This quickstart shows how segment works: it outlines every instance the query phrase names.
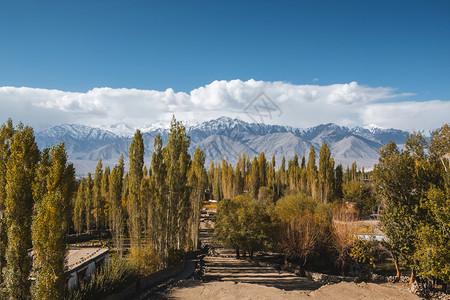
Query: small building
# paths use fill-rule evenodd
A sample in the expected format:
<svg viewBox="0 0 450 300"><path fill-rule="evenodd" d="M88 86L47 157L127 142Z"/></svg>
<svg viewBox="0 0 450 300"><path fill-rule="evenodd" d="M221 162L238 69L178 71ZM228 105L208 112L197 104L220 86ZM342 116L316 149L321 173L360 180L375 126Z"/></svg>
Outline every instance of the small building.
<svg viewBox="0 0 450 300"><path fill-rule="evenodd" d="M109 255L109 248L89 247L85 247L75 248L69 248L67 259L67 272L70 276L68 281L68 285L69 289L77 288L82 281L87 280L93 275L100 266L107 262Z"/></svg>

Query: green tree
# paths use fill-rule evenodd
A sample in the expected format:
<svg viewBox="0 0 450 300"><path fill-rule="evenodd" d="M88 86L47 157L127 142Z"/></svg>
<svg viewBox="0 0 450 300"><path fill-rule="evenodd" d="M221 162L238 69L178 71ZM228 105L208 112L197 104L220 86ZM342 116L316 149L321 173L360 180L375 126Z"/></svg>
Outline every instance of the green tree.
<svg viewBox="0 0 450 300"><path fill-rule="evenodd" d="M430 143L428 159L427 163L419 163L421 169L427 169L431 170L431 175L429 179L432 183L425 195L421 200L420 207L425 211L425 216L422 221L418 230L417 252L414 254L417 261L419 274L423 278L429 280L440 279L446 284L450 283L450 205L450 128L448 124L444 124L440 129L433 132ZM414 151L419 157L427 155L421 149L424 143L422 139L417 138L408 149L414 149Z"/></svg>
<svg viewBox="0 0 450 300"><path fill-rule="evenodd" d="M342 199L343 197L343 183L344 179L343 168L342 164L340 164L336 167L335 172L335 178L334 193L334 197L338 199Z"/></svg>
<svg viewBox="0 0 450 300"><path fill-rule="evenodd" d="M331 201L333 196L334 186L334 161L331 157L331 152L327 144L323 142L320 152L319 159L319 170L318 175L319 183L320 199L323 203L327 203Z"/></svg>
<svg viewBox="0 0 450 300"><path fill-rule="evenodd" d="M148 222L149 234L151 240L154 248L161 257L168 257L168 245L166 241L168 238L168 200L167 202L166 167L164 161L163 148L162 139L158 133L154 141L154 147L155 151L152 155L151 168L151 174L150 189L152 193L150 200L148 216L149 216Z"/></svg>
<svg viewBox="0 0 450 300"><path fill-rule="evenodd" d="M255 156L254 159L251 165L251 176L252 192L254 199L257 199L259 191L261 181L260 180L260 175L258 159Z"/></svg>
<svg viewBox="0 0 450 300"><path fill-rule="evenodd" d="M291 190L296 190L298 191L300 184L300 168L297 154L295 154L293 158L293 160L288 162L288 169L289 185Z"/></svg>
<svg viewBox="0 0 450 300"><path fill-rule="evenodd" d="M103 213L102 217L103 225L109 228L110 230L112 226L111 223L112 223L111 216L111 203L110 194L109 190L110 186L109 180L111 171L109 166L105 166L101 182L101 191L103 202Z"/></svg>
<svg viewBox="0 0 450 300"><path fill-rule="evenodd" d="M37 164L39 160L39 151L35 141L34 134L32 128L19 124L10 140L10 155L6 165L6 184L5 215L7 228L7 238L8 242L5 255L6 259L6 265L4 269L4 279L6 290L7 299L25 299L29 298L30 292L29 278L31 267L31 261L27 251L31 246L31 226L33 199L32 185L35 178Z"/></svg>
<svg viewBox="0 0 450 300"><path fill-rule="evenodd" d="M312 145L309 154L307 166L306 170L307 182L307 192L312 195L313 198L315 198L318 190L318 173L316 164L316 160L315 151L313 146Z"/></svg>
<svg viewBox="0 0 450 300"><path fill-rule="evenodd" d="M57 299L62 298L64 294L66 281L65 274L65 265L67 250L65 242L66 236L66 212L68 201L72 195L73 189L72 183L74 178L68 177L73 175L72 166L67 164L67 156L63 142L61 144L51 149L51 163L49 167L46 162L38 167L41 168L48 168L47 185L47 189L44 197L40 199L36 199L36 212L33 218L32 232L33 248L33 274L36 279L33 289L33 298L38 299Z"/></svg>
<svg viewBox="0 0 450 300"><path fill-rule="evenodd" d="M274 156L273 154L272 159L268 167L267 174L267 185L270 189L275 190L275 167L276 163L275 158L275 154Z"/></svg>
<svg viewBox="0 0 450 300"><path fill-rule="evenodd" d="M0 131L0 298L3 298L2 291L3 291L2 287L4 282L3 277L3 271L6 264L5 254L7 247L7 227L5 215L6 186L7 182L6 180L7 164L10 154L10 140L14 133L14 129L13 124L11 119L9 119L6 124L2 124Z"/></svg>
<svg viewBox="0 0 450 300"><path fill-rule="evenodd" d="M229 247L236 250L236 254L239 258L240 250L248 253L252 259L254 252L265 248L270 242L271 233L273 229L273 225L270 216L270 210L267 205L261 203L247 196L241 195L231 199L225 199L219 202L214 233L217 240L225 247Z"/></svg>
<svg viewBox="0 0 450 300"><path fill-rule="evenodd" d="M140 186L143 175L144 157L144 145L142 136L139 130L137 130L129 149L129 185L130 191L127 204L129 219L129 224L130 244L131 248L138 248L140 244L141 232L141 218L140 195Z"/></svg>
<svg viewBox="0 0 450 300"><path fill-rule="evenodd" d="M86 223L86 215L85 217L86 211L85 205L86 199L86 180L87 179L83 178L79 185L75 202L73 216L74 228L78 235L82 232L84 227Z"/></svg>
<svg viewBox="0 0 450 300"><path fill-rule="evenodd" d="M258 163L259 177L260 183L259 185L260 187L268 185L267 184L267 161L264 152L261 152L258 157Z"/></svg>
<svg viewBox="0 0 450 300"><path fill-rule="evenodd" d="M204 200L204 192L207 186L207 174L205 168L204 169L205 157L203 152L200 148L196 148L191 166L189 170L188 179L188 184L191 189L191 193L190 197L191 203L191 237L194 251L198 249L199 230L200 222L200 217L202 205L202 200Z"/></svg>
<svg viewBox="0 0 450 300"><path fill-rule="evenodd" d="M169 236L168 244L170 248L179 249L183 249L185 245L187 233L187 224L189 217L189 191L186 185L187 179L187 174L190 162L190 156L188 152L191 137L187 136L185 127L173 117L166 147L164 149L164 161L166 165L167 174L166 181L168 189L168 202L169 220L168 224Z"/></svg>
<svg viewBox="0 0 450 300"><path fill-rule="evenodd" d="M120 157L119 162L113 169L110 176L109 185L111 204L111 219L112 229L113 243L120 255L122 255L123 249L124 223L123 217L122 202L123 185L124 169L124 164L123 153Z"/></svg>
<svg viewBox="0 0 450 300"><path fill-rule="evenodd" d="M429 185L427 182L431 175L427 170L422 150L424 143L417 143L417 138L422 139L417 134L413 134L406 140L406 150L400 152L397 148L396 144L392 142L385 146L380 151L379 163L375 166L374 175L378 185L379 193L384 199L385 205L381 218L381 225L389 240L387 244L388 248L392 252L398 269L398 259L402 260L412 268L411 280L413 280L416 262L414 256L417 249L417 230L424 215L423 211L420 207L420 199L424 196ZM419 148L415 147L420 144Z"/></svg>
<svg viewBox="0 0 450 300"><path fill-rule="evenodd" d="M93 189L94 183L92 179L91 173L88 173L88 176L86 182L85 204L84 206L85 208L86 224L87 232L89 233L92 227L92 216L93 196Z"/></svg>
<svg viewBox="0 0 450 300"><path fill-rule="evenodd" d="M93 193L93 209L96 228L96 230L100 230L100 225L101 219L103 212L103 202L102 187L101 183L103 175L103 170L102 159L100 158L96 167L93 182L94 180Z"/></svg>

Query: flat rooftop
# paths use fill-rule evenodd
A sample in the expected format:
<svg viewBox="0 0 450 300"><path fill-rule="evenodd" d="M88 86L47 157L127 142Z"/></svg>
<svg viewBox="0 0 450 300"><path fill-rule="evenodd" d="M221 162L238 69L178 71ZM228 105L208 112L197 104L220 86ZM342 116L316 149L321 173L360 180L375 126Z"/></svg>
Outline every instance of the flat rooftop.
<svg viewBox="0 0 450 300"><path fill-rule="evenodd" d="M71 270L76 268L86 262L96 258L100 256L109 251L109 249L107 248L98 248L100 247L95 248L85 247L86 248L71 249L68 251L67 262L68 271L72 271Z"/></svg>

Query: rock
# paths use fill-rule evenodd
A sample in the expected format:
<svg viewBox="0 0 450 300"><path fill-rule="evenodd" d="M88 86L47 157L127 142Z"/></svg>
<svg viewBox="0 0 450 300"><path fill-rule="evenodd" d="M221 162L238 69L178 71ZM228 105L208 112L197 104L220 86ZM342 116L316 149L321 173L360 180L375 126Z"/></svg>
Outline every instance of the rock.
<svg viewBox="0 0 450 300"><path fill-rule="evenodd" d="M414 281L412 285L411 285L409 289L411 293L418 294L419 292L419 287L416 281Z"/></svg>

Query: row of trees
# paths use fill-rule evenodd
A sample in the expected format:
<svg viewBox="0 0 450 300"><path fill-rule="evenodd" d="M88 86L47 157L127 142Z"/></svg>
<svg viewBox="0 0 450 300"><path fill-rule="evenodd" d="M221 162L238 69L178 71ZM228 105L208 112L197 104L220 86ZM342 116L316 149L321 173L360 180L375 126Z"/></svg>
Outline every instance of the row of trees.
<svg viewBox="0 0 450 300"><path fill-rule="evenodd" d="M0 299L28 299L32 295L34 299L59 299L63 297L65 285L65 262L67 250L65 239L70 221L71 210L70 203L75 185L74 169L72 165L67 163L67 155L63 144L41 151L37 147L32 128L20 124L15 128L10 120L0 128L0 272ZM35 278L35 283L30 291L30 276Z"/></svg>
<svg viewBox="0 0 450 300"><path fill-rule="evenodd" d="M224 159L218 164L211 162L208 172L208 182L213 197L218 200L235 197L246 192L251 192L255 200L262 197L272 201L279 199L287 190L307 193L324 204L342 197L344 176L341 163L335 169L335 163L330 151L328 145L324 142L320 150L319 159L319 168L316 164L316 156L314 147L311 147L307 164L304 155L300 162L297 154L289 161L286 169L286 160L283 156L280 166L276 169L275 155L269 162L266 158L264 151L250 162L250 157L243 154L239 156L238 161L235 168Z"/></svg>
<svg viewBox="0 0 450 300"><path fill-rule="evenodd" d="M188 152L190 141L182 124L173 118L166 146L165 147L159 134L154 141L154 151L149 170L144 164L144 144L141 132L137 131L129 149L129 171L125 172L123 155L112 171L106 166L104 170L100 159L93 177L91 174L81 180L74 206L73 221L76 232L89 231L94 227L99 230L110 229L115 246L119 252L123 253L125 237L129 237L130 251L153 251L162 259L163 265L168 263L170 250L176 250L197 249L201 204L204 199L207 186L207 174L204 167L205 159L203 152L197 148L192 160Z"/></svg>
<svg viewBox="0 0 450 300"><path fill-rule="evenodd" d="M197 249L201 206L207 186L207 174L204 167L205 158L201 150L197 149L192 160L188 152L190 141L183 125L173 118L167 143L165 148L159 135L155 140L151 166L148 170L144 165L144 146L141 133L137 130L129 150L129 171L125 172L123 155L112 170L108 167L103 168L101 159L93 175L89 175L78 183L74 178L75 171L72 165L67 163L67 155L63 144L41 151L37 147L32 128L19 124L16 129L10 120L0 129L0 299L63 299L66 286L65 264L67 253L67 235L72 228L79 233L94 230L111 230L115 247L121 255L128 239L132 256L144 265L152 265L153 269L163 267L169 263L172 255L178 250ZM30 277L35 282L30 287Z"/></svg>

